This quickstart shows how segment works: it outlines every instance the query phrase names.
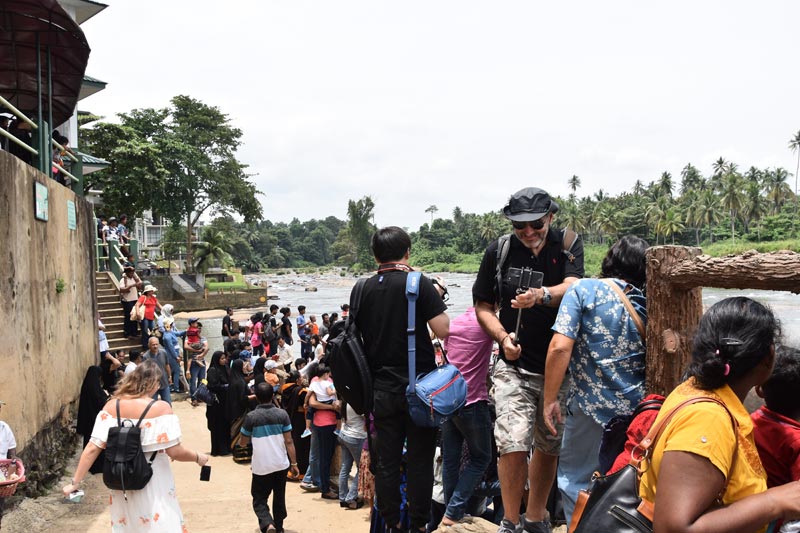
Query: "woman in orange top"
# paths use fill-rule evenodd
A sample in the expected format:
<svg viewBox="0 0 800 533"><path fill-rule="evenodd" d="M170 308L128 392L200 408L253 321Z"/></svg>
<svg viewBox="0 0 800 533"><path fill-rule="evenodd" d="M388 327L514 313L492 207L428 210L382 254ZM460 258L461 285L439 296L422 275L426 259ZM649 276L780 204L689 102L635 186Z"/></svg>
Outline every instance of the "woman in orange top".
<svg viewBox="0 0 800 533"><path fill-rule="evenodd" d="M800 481L767 490L766 477L753 440L753 426L743 402L750 390L766 381L772 370L775 357L775 344L780 338L780 327L772 312L756 301L741 296L719 301L703 315L694 340L691 363L687 371L689 377L668 396L655 423L668 414L674 406L691 397L706 396L720 400L725 406L709 402L694 403L677 411L654 446L650 463L641 480L640 497L655 504L653 530L659 532L748 533L765 530L768 523L778 518L791 519L800 518ZM735 431L731 418L738 422Z"/></svg>

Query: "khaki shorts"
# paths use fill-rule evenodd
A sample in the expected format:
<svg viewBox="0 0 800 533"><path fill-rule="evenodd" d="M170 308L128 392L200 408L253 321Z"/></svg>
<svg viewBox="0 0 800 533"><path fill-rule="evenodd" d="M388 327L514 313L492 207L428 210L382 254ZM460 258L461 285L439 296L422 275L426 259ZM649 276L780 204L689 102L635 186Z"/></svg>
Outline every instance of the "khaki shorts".
<svg viewBox="0 0 800 533"><path fill-rule="evenodd" d="M559 455L563 432L563 423L555 425L559 435L553 436L545 426L543 417L544 405L544 376L511 366L501 359L497 359L493 372L494 398L497 416L495 426L495 438L499 455L514 452L529 452L532 447L548 455ZM558 397L562 415L566 416L566 397L571 381L568 375L562 384Z"/></svg>

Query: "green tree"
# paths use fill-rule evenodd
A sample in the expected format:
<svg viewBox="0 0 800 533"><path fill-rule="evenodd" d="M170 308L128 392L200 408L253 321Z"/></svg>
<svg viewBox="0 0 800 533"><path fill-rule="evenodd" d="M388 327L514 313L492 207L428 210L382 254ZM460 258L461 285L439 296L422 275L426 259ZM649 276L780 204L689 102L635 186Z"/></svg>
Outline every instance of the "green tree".
<svg viewBox="0 0 800 533"><path fill-rule="evenodd" d="M367 268L375 262L371 251L370 244L371 237L375 230L375 226L371 222L375 205L373 200L370 196L366 196L356 201L352 200L348 200L348 223L347 227L348 235L355 253L355 261L360 264L363 268Z"/></svg>
<svg viewBox="0 0 800 533"><path fill-rule="evenodd" d="M230 254L231 246L231 240L229 236L218 230L211 228L203 229L202 236L202 240L193 242L191 247L193 248L196 262L194 266L200 273L206 273L210 268L214 267L225 268L233 264L233 260Z"/></svg>
<svg viewBox="0 0 800 533"><path fill-rule="evenodd" d="M779 167L771 171L767 169L764 174L764 186L767 198L772 205L772 214L777 215L780 211L783 204L787 198L791 197L791 192L790 187L787 182L788 178L788 172L784 169Z"/></svg>
<svg viewBox="0 0 800 533"><path fill-rule="evenodd" d="M432 205L425 209L425 213L430 213L431 217L431 223L433 223L434 217L434 215L438 212L438 208L436 205Z"/></svg>
<svg viewBox="0 0 800 533"><path fill-rule="evenodd" d="M677 208L673 207L668 209L660 221L658 227L658 232L665 236L665 242L667 237L671 238L673 246L675 243L675 234L682 232L685 228L684 224L680 221L680 215Z"/></svg>
<svg viewBox="0 0 800 533"><path fill-rule="evenodd" d="M720 199L722 206L728 209L730 217L732 242L735 242L735 223L738 213L741 209L744 202L744 199L741 187L741 180L738 174L734 172L728 172L723 178L721 184L721 195Z"/></svg>
<svg viewBox="0 0 800 533"><path fill-rule="evenodd" d="M796 235L795 230L795 220L797 215L798 207L798 174L800 174L800 130L795 135L789 142L789 147L792 151L797 153L797 161L795 177L794 202L794 212L792 222L792 229L793 235Z"/></svg>
<svg viewBox="0 0 800 533"><path fill-rule="evenodd" d="M572 176L568 181L568 185L571 190L573 194L576 194L581 185L581 179L576 175L572 175Z"/></svg>
<svg viewBox="0 0 800 533"><path fill-rule="evenodd" d="M179 257L181 253L185 253L186 245L185 238L186 232L186 228L182 226L175 220L163 233L160 246L163 257L168 261L168 271L171 272L172 259Z"/></svg>

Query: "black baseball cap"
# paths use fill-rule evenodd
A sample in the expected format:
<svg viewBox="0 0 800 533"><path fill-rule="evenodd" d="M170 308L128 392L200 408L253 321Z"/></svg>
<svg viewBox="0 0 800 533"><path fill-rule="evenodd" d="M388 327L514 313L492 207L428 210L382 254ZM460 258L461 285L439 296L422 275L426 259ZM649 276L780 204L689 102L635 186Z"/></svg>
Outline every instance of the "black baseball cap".
<svg viewBox="0 0 800 533"><path fill-rule="evenodd" d="M533 187L528 187L518 191L511 196L508 203L503 209L504 216L511 221L516 222L528 222L535 221L548 214L557 212L559 208L557 203L553 201L547 192L541 189Z"/></svg>

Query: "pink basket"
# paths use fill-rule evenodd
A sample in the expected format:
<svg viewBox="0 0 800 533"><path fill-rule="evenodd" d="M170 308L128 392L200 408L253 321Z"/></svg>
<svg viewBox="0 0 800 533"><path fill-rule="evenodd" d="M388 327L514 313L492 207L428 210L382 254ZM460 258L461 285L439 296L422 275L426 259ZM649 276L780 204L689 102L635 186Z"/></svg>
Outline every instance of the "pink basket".
<svg viewBox="0 0 800 533"><path fill-rule="evenodd" d="M20 478L13 480L8 480L0 483L0 497L8 497L16 493L17 485L25 481L25 469L21 460L15 459L17 467L16 473ZM3 475L7 477L11 465L14 460L2 459L0 462L0 471L2 471Z"/></svg>

